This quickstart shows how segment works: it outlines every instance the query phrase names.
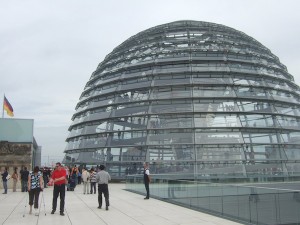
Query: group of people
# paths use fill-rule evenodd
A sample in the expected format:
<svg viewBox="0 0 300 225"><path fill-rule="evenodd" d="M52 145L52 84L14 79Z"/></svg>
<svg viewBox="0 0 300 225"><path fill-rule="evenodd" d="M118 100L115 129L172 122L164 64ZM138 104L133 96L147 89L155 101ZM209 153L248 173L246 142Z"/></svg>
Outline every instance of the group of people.
<svg viewBox="0 0 300 225"><path fill-rule="evenodd" d="M8 185L8 180L12 179L13 181L13 192L16 192L17 183L20 177L21 182L22 180L22 176L19 177L18 173L17 168L14 168L14 170L11 176L8 172L8 168L6 166L2 172L1 170L1 173L3 185L4 192L1 194L7 194L7 188L8 190L7 183ZM25 179L28 180L28 179L29 178ZM28 178L28 173L27 176Z"/></svg>
<svg viewBox="0 0 300 225"><path fill-rule="evenodd" d="M102 195L104 195L106 206L107 211L110 204L109 203L109 196L108 183L111 179L110 175L105 169L105 165L100 165L98 174L92 169L90 174L85 168L81 173L83 184L83 188L84 194L89 192L88 188L90 182L91 187L91 193L96 193L96 183L98 183L98 208L102 208ZM64 216L65 193L67 181L67 171L62 167L60 163L56 163L56 168L53 172L51 178L53 181L54 187L53 192L53 196L52 209L51 214L55 213L57 206L57 199L60 195L60 215ZM70 176L72 176L76 171L72 170ZM89 181L90 178L92 182Z"/></svg>
<svg viewBox="0 0 300 225"><path fill-rule="evenodd" d="M96 194L96 184L97 182L96 177L97 173L94 168L90 168L92 169L89 171L85 168L82 170L81 179L82 177L83 187L83 194Z"/></svg>
<svg viewBox="0 0 300 225"><path fill-rule="evenodd" d="M29 194L29 204L30 208L29 212L31 215L32 211L32 206L34 205L35 214L38 215L38 202L40 191L44 190L43 189L43 181L42 174L38 166L36 166L33 171L29 172L25 166L20 172L21 188L22 192L28 192ZM10 178L14 179L13 180L13 192L17 191L16 190L16 185L19 178L17 168L14 168L14 172L10 176L8 173L8 168L6 167L1 173L2 177L3 187L4 190L3 194L7 194L7 183Z"/></svg>
<svg viewBox="0 0 300 225"><path fill-rule="evenodd" d="M3 185L4 189L4 193L2 194L7 194L7 188L8 180L10 180L10 178L13 182L13 192L16 192L16 189L18 180L20 180L21 184L21 191L23 192L27 192L28 190L28 178L30 171L27 170L27 167L22 167L19 174L18 173L18 169L16 168L14 168L12 175L9 175L8 172L8 168L6 167L5 166L4 171L1 172ZM40 170L40 168L38 169L41 171L44 185L44 188L47 187L48 180L50 176L51 172L50 168L44 168Z"/></svg>
<svg viewBox="0 0 300 225"><path fill-rule="evenodd" d="M83 169L81 174L83 183L83 194L96 194L96 184L98 184L98 208L101 209L102 207L103 199L102 195L104 196L105 202L105 209L108 210L110 205L109 200L109 194L108 183L111 179L110 174L106 171L104 165L100 165L98 173L92 168L89 173L88 169ZM44 183L43 173L37 165L33 170L29 172L25 166L20 172L21 186L22 192L29 192L29 214L32 214L32 206L34 206L35 215L38 215L38 205L40 192L46 187ZM68 179L69 175L67 170L62 166L60 162L57 162L55 168L50 176L49 185L53 185L53 192L52 209L51 214L55 214L57 207L57 199L60 195L60 215L64 217L65 195L66 186L68 183ZM145 200L150 198L149 190L150 176L149 168L147 162L144 165L144 182L146 191L146 195ZM2 177L4 192L3 194L7 194L7 179L9 179L8 169L6 167L1 173ZM12 177L16 174L18 180L17 169L15 169ZM15 184L14 182L13 188Z"/></svg>
<svg viewBox="0 0 300 225"><path fill-rule="evenodd" d="M96 194L96 186L97 180L96 182L96 177L97 171L98 173L100 169L98 167L96 168L93 167L89 170L86 168L79 169L76 165L73 167L66 167L68 182L67 187L67 191L74 191L75 187L80 184L82 183L83 185L83 190L84 194L92 194L92 193Z"/></svg>

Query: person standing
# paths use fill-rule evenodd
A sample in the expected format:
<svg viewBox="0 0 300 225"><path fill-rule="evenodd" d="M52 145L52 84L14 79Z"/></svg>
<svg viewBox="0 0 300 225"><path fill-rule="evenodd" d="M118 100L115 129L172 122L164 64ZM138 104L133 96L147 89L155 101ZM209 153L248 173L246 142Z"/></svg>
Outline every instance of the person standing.
<svg viewBox="0 0 300 225"><path fill-rule="evenodd" d="M44 184L44 188L47 188L47 185L49 181L49 177L48 168L46 167L44 167L42 172Z"/></svg>
<svg viewBox="0 0 300 225"><path fill-rule="evenodd" d="M77 177L78 171L76 164L72 169L70 175L69 183L70 185L70 190L73 191L75 190L73 189L75 189L78 182L78 175Z"/></svg>
<svg viewBox="0 0 300 225"><path fill-rule="evenodd" d="M145 162L144 165L144 181L146 192L146 197L144 198L145 200L150 198L149 184L151 181L150 173L149 171L149 167L148 163Z"/></svg>
<svg viewBox="0 0 300 225"><path fill-rule="evenodd" d="M78 183L78 169L76 165L75 164L73 168L72 169L70 177L71 175L71 179L74 179L75 184L75 188Z"/></svg>
<svg viewBox="0 0 300 225"><path fill-rule="evenodd" d="M32 206L34 203L34 207L35 215L37 216L39 215L38 211L38 207L39 197L40 191L43 191L43 179L42 174L39 170L39 166L35 166L33 171L29 173L28 180L28 185L29 199L29 203L30 209L29 214L32 214Z"/></svg>
<svg viewBox="0 0 300 225"><path fill-rule="evenodd" d="M4 190L3 194L7 194L7 183L8 169L6 166L4 169L5 170L1 172L3 184L3 188Z"/></svg>
<svg viewBox="0 0 300 225"><path fill-rule="evenodd" d="M86 194L86 193L89 194L89 187L90 183L89 185L90 174L86 169L85 167L83 170L82 168L82 173L83 189L83 193Z"/></svg>
<svg viewBox="0 0 300 225"><path fill-rule="evenodd" d="M96 176L96 180L98 184L98 204L99 204L98 208L101 209L102 205L102 194L103 192L104 196L106 204L106 209L107 211L110 204L109 203L109 198L108 181L112 179L111 178L108 172L105 171L105 167L104 165L100 165L100 170L97 174Z"/></svg>
<svg viewBox="0 0 300 225"><path fill-rule="evenodd" d="M18 177L17 168L14 168L14 171L11 177L12 177L13 181L13 192L16 192L16 187L18 179Z"/></svg>
<svg viewBox="0 0 300 225"><path fill-rule="evenodd" d="M66 170L62 167L60 162L57 162L56 164L56 168L53 172L51 177L53 181L54 185L53 191L53 195L52 208L51 214L54 214L56 210L57 206L57 199L59 195L60 197L60 215L62 216L66 215L64 214L65 196L65 192L66 174Z"/></svg>
<svg viewBox="0 0 300 225"><path fill-rule="evenodd" d="M83 171L82 170L78 168L78 172L77 177L78 175L77 179L78 177L78 185L80 185L82 180L82 173Z"/></svg>
<svg viewBox="0 0 300 225"><path fill-rule="evenodd" d="M96 181L97 183L96 176L97 174L94 170L94 168L91 168L90 177L90 187L91 185L90 190L90 194L91 194L93 193L93 189L94 190L94 194L96 194Z"/></svg>
<svg viewBox="0 0 300 225"><path fill-rule="evenodd" d="M27 167L23 167L23 169L21 169L20 173L21 177L20 175L21 183L21 188L22 192L27 192L28 190L28 182L29 170L28 172Z"/></svg>

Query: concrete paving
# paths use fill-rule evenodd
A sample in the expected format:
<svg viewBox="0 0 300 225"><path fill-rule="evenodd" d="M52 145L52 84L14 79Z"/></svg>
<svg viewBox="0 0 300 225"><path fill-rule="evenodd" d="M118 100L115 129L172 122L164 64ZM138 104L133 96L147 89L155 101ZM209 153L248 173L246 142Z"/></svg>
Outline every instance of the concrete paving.
<svg viewBox="0 0 300 225"><path fill-rule="evenodd" d="M102 225L154 225L194 225L198 224L205 225L238 225L239 223L189 209L154 199L144 200L144 196L129 192L125 190L125 184L109 184L110 198L110 206L107 212L104 206L98 210L97 194L83 194L82 185L78 185L74 192L66 192L65 216L60 216L58 211L53 215L51 214L52 198L52 187L46 188L40 196L39 217L29 213L28 198L28 194L18 191L14 193L10 188L7 194L0 194L0 224L9 225L29 224L44 225L53 225L57 224L62 225L68 224L77 225L95 225L93 224ZM59 208L59 197L58 199L58 210Z"/></svg>

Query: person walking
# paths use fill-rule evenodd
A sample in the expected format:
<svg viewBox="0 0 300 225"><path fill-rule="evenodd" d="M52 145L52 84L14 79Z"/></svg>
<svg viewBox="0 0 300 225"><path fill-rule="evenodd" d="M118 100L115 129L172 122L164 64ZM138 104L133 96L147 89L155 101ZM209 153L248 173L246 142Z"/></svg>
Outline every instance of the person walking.
<svg viewBox="0 0 300 225"><path fill-rule="evenodd" d="M23 169L21 169L20 173L21 187L21 191L23 192L27 192L28 190L28 182L29 170L28 172L27 167L23 167Z"/></svg>
<svg viewBox="0 0 300 225"><path fill-rule="evenodd" d="M94 190L94 194L96 194L96 181L97 183L96 176L97 174L94 170L94 168L91 168L90 177L90 194L91 194L93 193L93 189Z"/></svg>
<svg viewBox="0 0 300 225"><path fill-rule="evenodd" d="M151 179L149 169L149 164L145 162L144 165L144 181L146 192L146 197L144 199L146 200L150 198L149 184L151 181Z"/></svg>
<svg viewBox="0 0 300 225"><path fill-rule="evenodd" d="M1 171L3 186L4 192L1 194L7 194L7 183L8 179L7 181L8 172L8 168L6 166L2 172Z"/></svg>
<svg viewBox="0 0 300 225"><path fill-rule="evenodd" d="M13 192L16 192L16 187L18 179L18 177L17 168L14 168L14 171L11 177L13 180Z"/></svg>
<svg viewBox="0 0 300 225"><path fill-rule="evenodd" d="M32 214L32 207L34 203L34 207L35 215L37 216L39 215L38 211L39 195L42 190L43 192L43 179L42 174L39 170L39 166L35 166L33 171L30 172L28 178L28 185L29 199L29 203L30 209L29 214Z"/></svg>
<svg viewBox="0 0 300 225"><path fill-rule="evenodd" d="M60 215L62 216L66 215L64 214L65 196L65 192L66 174L66 170L62 167L60 162L56 162L56 167L52 174L51 178L52 178L54 184L53 193L52 209L51 214L54 214L56 210L57 206L57 199L60 194Z"/></svg>
<svg viewBox="0 0 300 225"><path fill-rule="evenodd" d="M90 183L89 185L90 174L86 169L85 167L83 170L82 168L82 175L81 175L83 183L83 194L87 194L85 193L89 194L89 189Z"/></svg>
<svg viewBox="0 0 300 225"><path fill-rule="evenodd" d="M105 167L104 165L100 165L100 170L97 174L96 177L96 181L98 184L98 204L99 204L98 208L101 209L102 205L102 194L104 194L104 196L106 204L106 209L107 211L110 204L109 203L109 198L108 181L112 180L108 172L105 171Z"/></svg>

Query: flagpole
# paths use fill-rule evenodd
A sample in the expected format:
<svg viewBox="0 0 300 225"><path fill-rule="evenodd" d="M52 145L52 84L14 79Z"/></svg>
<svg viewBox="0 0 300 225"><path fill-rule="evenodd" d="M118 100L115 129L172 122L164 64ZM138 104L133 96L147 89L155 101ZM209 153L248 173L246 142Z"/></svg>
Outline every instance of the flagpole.
<svg viewBox="0 0 300 225"><path fill-rule="evenodd" d="M4 101L5 95L4 93L3 101L2 106L3 104L2 117L3 119L4 117Z"/></svg>

